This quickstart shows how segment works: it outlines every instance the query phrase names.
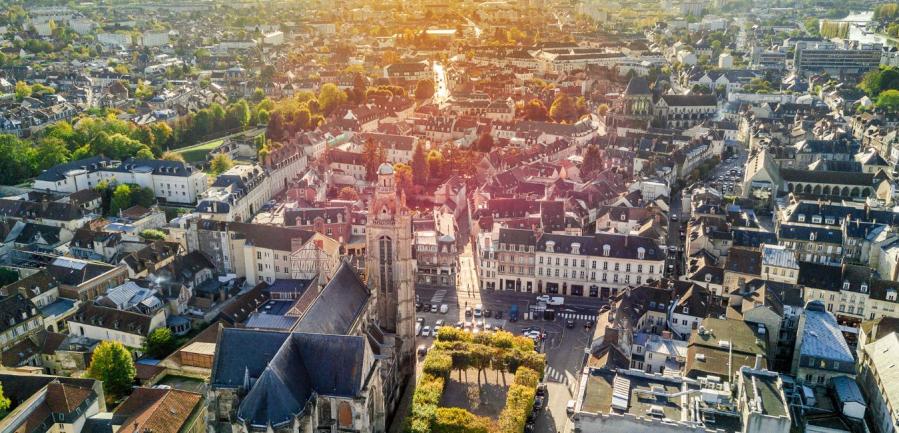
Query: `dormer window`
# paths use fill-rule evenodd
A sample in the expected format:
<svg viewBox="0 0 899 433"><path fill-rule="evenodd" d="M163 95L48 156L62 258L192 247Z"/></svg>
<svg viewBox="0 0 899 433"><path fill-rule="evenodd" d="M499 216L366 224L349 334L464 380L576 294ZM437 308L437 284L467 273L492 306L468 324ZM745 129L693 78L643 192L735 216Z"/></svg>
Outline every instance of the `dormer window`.
<svg viewBox="0 0 899 433"><path fill-rule="evenodd" d="M860 291L863 293L867 293L868 291L868 286L866 283L862 283L860 287Z"/></svg>
<svg viewBox="0 0 899 433"><path fill-rule="evenodd" d="M705 282L711 282L712 278L712 274L708 273L706 273L704 277Z"/></svg>
<svg viewBox="0 0 899 433"><path fill-rule="evenodd" d="M835 218L831 217L826 217L825 219L825 223L829 225L834 225L835 223Z"/></svg>
<svg viewBox="0 0 899 433"><path fill-rule="evenodd" d="M610 255L610 249L611 249L610 245L606 244L604 244L603 247L603 255L607 257Z"/></svg>
<svg viewBox="0 0 899 433"><path fill-rule="evenodd" d="M620 216L620 220L623 222L624 221L626 221L626 214L622 213Z"/></svg>
<svg viewBox="0 0 899 433"><path fill-rule="evenodd" d="M578 243L572 243L571 246L571 254L577 255L580 254L580 244Z"/></svg>
<svg viewBox="0 0 899 433"><path fill-rule="evenodd" d="M892 289L892 288L887 290L886 295L886 300L889 301L896 301L897 295L896 289Z"/></svg>
<svg viewBox="0 0 899 433"><path fill-rule="evenodd" d="M546 244L546 252L551 253L555 252L554 251L554 241L547 241Z"/></svg>
<svg viewBox="0 0 899 433"><path fill-rule="evenodd" d="M815 241L815 232L810 232L809 236L809 240L811 241Z"/></svg>
<svg viewBox="0 0 899 433"><path fill-rule="evenodd" d="M643 247L639 247L637 250L637 258L641 260L645 258L645 250Z"/></svg>
<svg viewBox="0 0 899 433"><path fill-rule="evenodd" d="M816 224L820 224L822 221L822 217L818 215L816 215L812 217L812 222Z"/></svg>
<svg viewBox="0 0 899 433"><path fill-rule="evenodd" d="M798 222L805 222L805 215L803 214L798 214L797 218Z"/></svg>
<svg viewBox="0 0 899 433"><path fill-rule="evenodd" d="M843 289L846 290L848 290L850 287L850 282L848 281L844 281L843 285Z"/></svg>

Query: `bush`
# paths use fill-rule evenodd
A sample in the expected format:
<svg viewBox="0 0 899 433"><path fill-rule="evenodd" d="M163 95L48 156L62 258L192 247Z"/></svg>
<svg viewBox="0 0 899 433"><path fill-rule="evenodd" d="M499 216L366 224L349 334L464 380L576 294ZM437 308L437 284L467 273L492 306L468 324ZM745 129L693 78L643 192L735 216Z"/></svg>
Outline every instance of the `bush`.
<svg viewBox="0 0 899 433"><path fill-rule="evenodd" d="M521 433L524 429L528 415L533 409L536 390L532 387L527 387L513 383L507 394L506 406L500 415L499 424L499 431L503 433Z"/></svg>
<svg viewBox="0 0 899 433"><path fill-rule="evenodd" d="M446 377L452 368L452 357L448 354L438 351L430 352L425 359L423 365L423 371L428 374L438 377Z"/></svg>
<svg viewBox="0 0 899 433"><path fill-rule="evenodd" d="M441 398L445 384L445 380L441 377L435 377L428 374L423 375L416 388L413 398L413 407L427 405L437 405Z"/></svg>
<svg viewBox="0 0 899 433"><path fill-rule="evenodd" d="M150 240L164 240L166 235L162 231L155 229L147 229L140 232L140 236L145 239Z"/></svg>
<svg viewBox="0 0 899 433"><path fill-rule="evenodd" d="M539 374L535 371L529 368L523 367L518 369L515 373L514 384L523 386L531 388L535 388L539 382Z"/></svg>
<svg viewBox="0 0 899 433"><path fill-rule="evenodd" d="M438 331L437 340L443 342L451 342L460 341L462 342L471 341L471 333L464 330L453 327L445 326Z"/></svg>
<svg viewBox="0 0 899 433"><path fill-rule="evenodd" d="M437 408L435 416L432 431L435 433L487 433L491 431L491 423L488 419L474 415L466 410L458 408Z"/></svg>

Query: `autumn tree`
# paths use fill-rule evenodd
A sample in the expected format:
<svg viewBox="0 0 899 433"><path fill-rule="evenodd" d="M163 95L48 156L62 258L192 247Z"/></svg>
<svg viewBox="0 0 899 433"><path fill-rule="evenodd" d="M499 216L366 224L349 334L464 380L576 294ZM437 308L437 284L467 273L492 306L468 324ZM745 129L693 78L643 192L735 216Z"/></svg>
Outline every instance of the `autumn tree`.
<svg viewBox="0 0 899 433"><path fill-rule="evenodd" d="M352 200L354 201L359 199L358 192L351 186L345 186L339 190L338 195L338 199L343 200Z"/></svg>
<svg viewBox="0 0 899 433"><path fill-rule="evenodd" d="M185 160L182 154L170 151L166 151L161 154L159 159L164 160L170 161L185 162Z"/></svg>
<svg viewBox="0 0 899 433"><path fill-rule="evenodd" d="M429 177L437 179L443 179L446 175L446 163L443 154L436 149L432 149L427 156L427 162Z"/></svg>
<svg viewBox="0 0 899 433"><path fill-rule="evenodd" d="M347 96L345 92L332 83L326 83L321 88L318 97L318 103L320 106L321 111L324 116L329 116L338 107L344 104L347 100Z"/></svg>
<svg viewBox="0 0 899 433"><path fill-rule="evenodd" d="M92 360L88 372L89 377L102 381L105 393L112 398L124 395L132 386L136 372L132 357L127 348L119 342L110 340L104 340L97 346L92 355Z"/></svg>
<svg viewBox="0 0 899 433"><path fill-rule="evenodd" d="M546 107L541 100L534 98L529 101L522 106L519 113L519 116L526 120L540 121L544 121L548 119L548 115Z"/></svg>
<svg viewBox="0 0 899 433"><path fill-rule="evenodd" d="M408 197L414 194L414 190L412 169L408 164L402 163L396 163L394 166L395 182L398 190L404 191Z"/></svg>
<svg viewBox="0 0 899 433"><path fill-rule="evenodd" d="M604 118L608 113L610 109L610 108L607 104L603 103L598 106L596 111L600 118Z"/></svg>
<svg viewBox="0 0 899 433"><path fill-rule="evenodd" d="M7 397L5 395L3 391L2 383L0 383L0 419L4 418L8 412L11 405L11 400Z"/></svg>
<svg viewBox="0 0 899 433"><path fill-rule="evenodd" d="M421 100L425 100L430 98L434 95L435 91L435 85L433 81L434 80L426 79L424 80L419 80L416 85L414 93L416 99Z"/></svg>
<svg viewBox="0 0 899 433"><path fill-rule="evenodd" d="M177 348L177 344L171 331L168 327L163 326L152 331L147 338L144 349L145 353L152 358L160 359L165 357L172 353Z"/></svg>
<svg viewBox="0 0 899 433"><path fill-rule="evenodd" d="M228 154L224 153L219 154L215 155L210 163L210 167L209 174L212 176L217 176L223 173L233 167L234 163L232 159Z"/></svg>
<svg viewBox="0 0 899 433"><path fill-rule="evenodd" d="M476 142L475 148L482 152L490 152L494 144L494 140L492 136L489 132L485 132L480 135Z"/></svg>
<svg viewBox="0 0 899 433"><path fill-rule="evenodd" d="M578 109L576 100L566 94L562 93L554 100L549 111L549 115L554 121L572 123L578 119Z"/></svg>

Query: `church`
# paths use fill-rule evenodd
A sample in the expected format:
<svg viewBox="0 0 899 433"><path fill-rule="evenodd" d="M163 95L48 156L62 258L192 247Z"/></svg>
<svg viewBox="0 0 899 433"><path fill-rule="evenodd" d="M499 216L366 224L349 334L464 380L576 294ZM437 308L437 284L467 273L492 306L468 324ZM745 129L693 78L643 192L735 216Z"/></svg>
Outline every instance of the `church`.
<svg viewBox="0 0 899 433"><path fill-rule="evenodd" d="M397 190L392 166L383 163L379 168L375 192L370 202L366 236L365 280L348 262L342 262L329 281L297 298L290 309L298 318L289 331L241 328L223 329L218 339L210 383L209 397L211 422L218 431L288 433L338 431L385 432L414 368L414 301L411 218L403 193Z"/></svg>

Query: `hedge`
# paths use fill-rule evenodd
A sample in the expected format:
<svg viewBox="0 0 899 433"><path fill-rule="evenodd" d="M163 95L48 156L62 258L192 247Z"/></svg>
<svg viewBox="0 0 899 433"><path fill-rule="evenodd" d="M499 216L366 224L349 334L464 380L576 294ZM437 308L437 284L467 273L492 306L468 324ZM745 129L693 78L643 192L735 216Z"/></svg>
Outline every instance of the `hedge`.
<svg viewBox="0 0 899 433"><path fill-rule="evenodd" d="M438 408L434 420L432 428L432 432L437 433L490 433L492 425L490 420L486 418L477 416L464 409L458 408Z"/></svg>
<svg viewBox="0 0 899 433"><path fill-rule="evenodd" d="M522 433L527 417L534 405L535 389L545 368L545 355L534 352L534 343L530 338L519 336L503 331L473 335L468 331L445 327L440 330L435 342L422 363L423 372L413 395L412 409L406 425L406 433L491 433L497 430L490 419L479 417L461 408L438 408L450 370L472 368L495 368L516 374L507 394L506 406L500 415L498 431L505 433Z"/></svg>

